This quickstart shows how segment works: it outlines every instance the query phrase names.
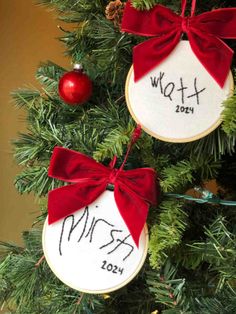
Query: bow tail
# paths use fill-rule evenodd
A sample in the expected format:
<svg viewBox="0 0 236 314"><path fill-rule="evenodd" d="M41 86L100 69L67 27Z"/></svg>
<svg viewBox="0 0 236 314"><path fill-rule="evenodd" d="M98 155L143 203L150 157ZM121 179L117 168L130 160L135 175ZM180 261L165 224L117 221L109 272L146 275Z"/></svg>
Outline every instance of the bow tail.
<svg viewBox="0 0 236 314"><path fill-rule="evenodd" d="M117 206L122 217L127 226L134 241L137 247L139 247L139 241L140 235L144 227L147 217L149 206L147 202L142 199L135 193L126 186L119 182L115 185L114 196Z"/></svg>
<svg viewBox="0 0 236 314"><path fill-rule="evenodd" d="M232 60L233 54L233 50L224 43L223 41L216 37L208 34L204 34L203 32L192 29L188 34L189 41L192 49L195 54L199 60L209 73L216 81L220 86L222 89L228 76Z"/></svg>
<svg viewBox="0 0 236 314"><path fill-rule="evenodd" d="M181 31L176 31L176 30L157 38L150 39L138 45L133 48L133 54L134 74L134 78L135 82L142 78L145 75L159 64L165 59L167 58L177 45L179 43L181 35Z"/></svg>
<svg viewBox="0 0 236 314"><path fill-rule="evenodd" d="M49 225L67 216L72 214L78 210L90 204L94 201L105 191L107 183L106 180L100 180L92 182L90 181L77 184L68 185L60 188L55 189L49 192L48 199L48 219Z"/></svg>

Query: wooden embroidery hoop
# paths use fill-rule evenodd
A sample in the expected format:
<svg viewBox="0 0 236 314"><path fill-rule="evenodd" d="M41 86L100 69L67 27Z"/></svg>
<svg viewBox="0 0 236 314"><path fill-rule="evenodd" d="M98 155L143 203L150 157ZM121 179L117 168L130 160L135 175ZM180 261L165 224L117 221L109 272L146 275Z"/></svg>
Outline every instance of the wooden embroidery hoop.
<svg viewBox="0 0 236 314"><path fill-rule="evenodd" d="M61 278L61 274L58 273L57 268L56 270L53 264L52 266L51 260L48 255L45 243L46 233L46 229L48 226L48 217L45 221L43 229L42 238L42 244L45 258L50 268L53 272L63 283L72 288L76 290L84 293L93 294L102 294L109 293L113 291L117 290L125 286L126 285L138 274L144 263L147 255L149 238L147 225L145 224L144 228L142 232L144 232L145 241L145 245L144 245L142 257L140 259L139 263L133 273L126 280L119 284L110 288L106 289L97 290L79 289L77 287L73 287L70 282L69 282L63 278Z"/></svg>
<svg viewBox="0 0 236 314"><path fill-rule="evenodd" d="M222 117L221 117L216 121L208 128L204 131L199 133L194 136L185 138L181 138L179 139L177 138L165 137L157 133L156 133L149 129L145 126L143 124L136 115L133 110L129 95L129 86L131 78L131 76L133 73L133 65L132 65L128 73L125 86L125 94L127 106L132 117L135 121L137 124L141 125L142 129L147 133L152 136L158 139L166 142L179 143L184 143L194 141L206 136L216 129L222 122ZM230 80L229 97L233 95L234 87L234 81L233 76L231 71L230 70L229 77L230 75ZM184 42L189 42L187 41L181 41Z"/></svg>

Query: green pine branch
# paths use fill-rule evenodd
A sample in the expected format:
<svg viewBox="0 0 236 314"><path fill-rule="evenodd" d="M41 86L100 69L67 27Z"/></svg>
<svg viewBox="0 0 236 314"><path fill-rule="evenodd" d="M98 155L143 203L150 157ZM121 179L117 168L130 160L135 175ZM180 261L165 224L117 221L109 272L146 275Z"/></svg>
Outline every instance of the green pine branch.
<svg viewBox="0 0 236 314"><path fill-rule="evenodd" d="M172 165L163 169L160 175L161 179L160 184L163 191L164 192L183 191L187 190L190 186L197 185L201 182L207 181L213 178L215 178L220 168L220 162L214 160L211 156L207 158L208 157L202 156L201 158L197 158L193 155L189 160L185 160L177 162L177 164Z"/></svg>
<svg viewBox="0 0 236 314"><path fill-rule="evenodd" d="M218 127L217 129L206 136L197 141L192 142L182 145L183 153L188 154L193 153L197 158L201 158L203 156L209 156L209 155L213 156L215 160L217 160L222 159L225 154L231 154L235 152L235 137L231 136L229 136L223 131L221 127Z"/></svg>
<svg viewBox="0 0 236 314"><path fill-rule="evenodd" d="M20 107L19 108L23 107L27 107L28 110L32 105L33 105L36 100L37 102L40 97L41 96L40 91L31 89L19 89L12 92L11 93L12 98L16 106Z"/></svg>
<svg viewBox="0 0 236 314"><path fill-rule="evenodd" d="M227 99L224 103L224 109L222 115L223 122L222 127L225 133L230 137L235 136L236 132L236 89L234 92L234 95Z"/></svg>
<svg viewBox="0 0 236 314"><path fill-rule="evenodd" d="M191 251L201 257L202 261L209 263L209 270L216 273L215 282L216 291L220 290L226 285L233 289L236 288L235 282L236 278L236 271L235 267L236 259L236 244L235 246L236 237L235 233L227 228L228 223L223 217L219 216L215 220L210 226L209 228L205 228L206 241L202 242L196 242L191 245Z"/></svg>
<svg viewBox="0 0 236 314"><path fill-rule="evenodd" d="M177 248L181 241L184 232L187 226L187 215L182 209L183 204L181 201L173 200L168 200L162 202L160 206L160 213L157 222L151 227L150 234L149 252L150 256L150 264L153 268L158 269L161 267L166 260L169 252L175 248Z"/></svg>
<svg viewBox="0 0 236 314"><path fill-rule="evenodd" d="M185 282L185 278L176 278L177 268L171 264L170 260L167 260L164 266L159 272L155 271L151 271L147 272L147 283L149 287L151 293L154 294L156 304L164 306L164 309L168 308L173 309L173 313L178 313L175 306L183 304L185 297L184 293L186 288ZM164 310L163 313L171 313L171 309L170 312ZM180 313L185 313L184 311Z"/></svg>
<svg viewBox="0 0 236 314"><path fill-rule="evenodd" d="M46 62L48 63L41 63L36 73L36 78L39 82L41 84L47 89L47 92L56 91L58 90L58 82L60 78L66 71L67 70L50 61Z"/></svg>
<svg viewBox="0 0 236 314"><path fill-rule="evenodd" d="M58 182L60 181L56 181L48 177L48 171L47 167L43 166L42 167L38 166L28 168L18 175L17 176L15 180L15 185L20 194L27 193L31 193L32 191L35 195L40 196L45 196L48 192L50 190L62 185L63 184Z"/></svg>
<svg viewBox="0 0 236 314"><path fill-rule="evenodd" d="M119 157L123 155L124 151L127 150L127 145L130 141L131 135L134 128L132 123L131 123L125 128L120 127L111 131L104 140L104 141L98 144L96 149L93 155L94 158L99 161L102 161L107 158L111 159L115 156Z"/></svg>
<svg viewBox="0 0 236 314"><path fill-rule="evenodd" d="M156 4L160 3L160 1L158 0L132 0L132 3L133 7L139 10L149 10L153 8Z"/></svg>

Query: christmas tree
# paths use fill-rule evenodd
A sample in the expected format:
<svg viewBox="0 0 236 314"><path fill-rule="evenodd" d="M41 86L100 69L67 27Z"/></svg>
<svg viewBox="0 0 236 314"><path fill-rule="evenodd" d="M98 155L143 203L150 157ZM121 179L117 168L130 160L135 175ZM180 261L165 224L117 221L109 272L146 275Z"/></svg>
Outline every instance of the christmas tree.
<svg viewBox="0 0 236 314"><path fill-rule="evenodd" d="M112 1L98 0L39 0L42 5L49 6L57 11L59 18L66 23L72 23L68 30L63 28L60 40L64 43L72 64L82 64L93 85L92 98L83 100L84 104L75 106L69 105L59 96L58 89L59 80L68 70L52 62L42 63L35 76L42 86L41 90L18 89L11 94L18 107L27 111L28 132L20 135L14 142L16 162L25 168L16 178L15 183L19 193L34 193L39 200L39 214L36 223L31 230L23 232L24 247L9 243L0 243L0 300L7 313L29 314L50 313L106 313L110 314L187 313L236 313L236 230L235 225L236 187L235 183L236 173L235 149L236 129L236 93L224 101L223 120L221 125L205 137L188 143L172 143L158 140L144 132L133 148L125 165L125 169L134 169L144 167L154 168L158 174L161 193L158 200L159 204L150 208L147 221L150 237L148 253L145 263L138 275L127 285L116 291L106 294L85 294L72 289L60 281L53 273L43 258L42 239L42 228L47 215L47 196L49 191L65 185L65 182L48 177L48 167L54 147L59 146L77 151L92 157L97 161L107 166L114 156L118 157L118 165L122 164L134 129L136 125L127 108L125 97L125 81L132 62L132 47L148 39L121 30L121 22L126 3L119 0ZM133 0L131 5L138 10L150 10L157 4L164 5L180 15L182 1L172 0ZM233 7L234 1L207 0L197 3L197 14L220 8ZM217 183L217 191L214 195L206 189L206 183L212 180ZM234 40L227 40L227 44L234 50L236 45ZM187 194L190 189L196 191ZM186 10L191 11L190 4Z"/></svg>

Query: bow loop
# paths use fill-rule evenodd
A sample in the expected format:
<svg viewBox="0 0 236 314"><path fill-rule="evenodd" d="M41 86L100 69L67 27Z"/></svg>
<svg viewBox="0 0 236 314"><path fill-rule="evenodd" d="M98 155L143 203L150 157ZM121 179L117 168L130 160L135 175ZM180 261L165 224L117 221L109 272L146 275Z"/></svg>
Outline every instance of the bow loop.
<svg viewBox="0 0 236 314"><path fill-rule="evenodd" d="M145 223L149 205L156 203L156 197L157 189L154 169L144 168L126 171L119 169L113 169L106 167L87 156L81 153L61 147L56 147L53 152L49 168L49 176L58 179L73 183L73 184L58 188L49 192L48 203L49 224L53 223L94 202L106 189L109 183L115 185L114 194L116 203L120 213L124 220L137 246L139 241L139 237Z"/></svg>
<svg viewBox="0 0 236 314"><path fill-rule="evenodd" d="M236 8L224 8L222 9L218 9L210 12L206 12L197 16L195 16L192 20L193 26L197 29L204 33L208 33L212 35L220 38L231 39L235 39L236 37Z"/></svg>
<svg viewBox="0 0 236 314"><path fill-rule="evenodd" d="M157 5L152 9L148 11L139 11L132 7L130 1L128 1L125 8L122 21L122 31L135 34L143 36L161 36L176 29L176 25L181 23L181 17L176 14L171 10L161 5Z"/></svg>
<svg viewBox="0 0 236 314"><path fill-rule="evenodd" d="M97 162L93 159L79 152L73 151L66 148L59 147L55 147L51 159L48 174L51 177L68 182L74 183L85 179L102 177L106 176L110 173L110 169Z"/></svg>

